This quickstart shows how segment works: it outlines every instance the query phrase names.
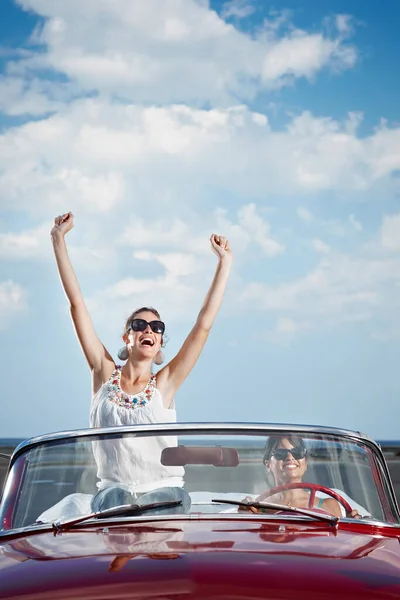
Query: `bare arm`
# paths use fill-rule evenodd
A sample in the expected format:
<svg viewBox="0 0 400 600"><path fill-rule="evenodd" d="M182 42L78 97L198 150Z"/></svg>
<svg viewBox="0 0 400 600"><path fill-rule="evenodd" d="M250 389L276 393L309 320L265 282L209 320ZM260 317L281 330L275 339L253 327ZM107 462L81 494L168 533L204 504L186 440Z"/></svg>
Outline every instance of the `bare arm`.
<svg viewBox="0 0 400 600"><path fill-rule="evenodd" d="M70 305L70 312L77 335L79 341L87 361L95 379L99 379L98 383L101 385L101 374L104 366L108 363L114 364L111 357L99 339L95 331L74 271L69 257L65 240L65 235L73 226L73 217L72 213L68 213L55 219L55 224L51 232L51 236L57 265L62 285ZM99 387L96 383L94 387Z"/></svg>
<svg viewBox="0 0 400 600"><path fill-rule="evenodd" d="M332 498L328 498L328 499L323 500L321 508L331 514L338 517L342 517L342 512L339 504L336 500Z"/></svg>
<svg viewBox="0 0 400 600"><path fill-rule="evenodd" d="M218 257L218 263L214 277L195 324L175 358L157 374L157 385L162 393L165 405L169 407L177 390L181 386L195 365L207 340L211 328L220 309L231 269L232 261L232 255L228 241L223 237L212 235L211 240L212 249Z"/></svg>

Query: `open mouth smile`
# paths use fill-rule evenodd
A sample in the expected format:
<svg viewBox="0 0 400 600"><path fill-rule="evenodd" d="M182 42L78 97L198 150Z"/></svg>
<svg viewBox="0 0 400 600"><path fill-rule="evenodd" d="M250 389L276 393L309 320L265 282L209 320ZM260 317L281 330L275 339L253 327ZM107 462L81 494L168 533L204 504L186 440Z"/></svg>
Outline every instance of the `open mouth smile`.
<svg viewBox="0 0 400 600"><path fill-rule="evenodd" d="M148 346L153 347L155 342L154 341L151 337L147 336L140 338L139 343L143 346Z"/></svg>

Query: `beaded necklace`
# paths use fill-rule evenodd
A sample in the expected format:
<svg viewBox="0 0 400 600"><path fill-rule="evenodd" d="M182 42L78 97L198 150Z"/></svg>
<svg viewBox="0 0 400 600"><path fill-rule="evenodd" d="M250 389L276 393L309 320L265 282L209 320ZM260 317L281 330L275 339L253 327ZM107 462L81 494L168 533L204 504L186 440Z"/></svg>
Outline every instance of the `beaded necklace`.
<svg viewBox="0 0 400 600"><path fill-rule="evenodd" d="M144 389L136 394L132 395L126 394L121 388L121 371L122 367L118 365L112 374L108 383L107 389L108 391L108 399L112 402L120 406L130 409L134 409L145 406L149 402L151 401L156 385L156 377L153 373Z"/></svg>

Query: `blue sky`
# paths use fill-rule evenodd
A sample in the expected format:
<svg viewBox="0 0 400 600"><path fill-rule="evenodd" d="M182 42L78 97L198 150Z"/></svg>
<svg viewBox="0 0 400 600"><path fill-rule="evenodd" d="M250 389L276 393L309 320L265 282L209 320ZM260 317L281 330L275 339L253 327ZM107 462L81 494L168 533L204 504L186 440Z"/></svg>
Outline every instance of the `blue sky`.
<svg viewBox="0 0 400 600"><path fill-rule="evenodd" d="M322 424L361 430L378 439L399 438L398 415L400 381L397 368L400 346L400 137L399 84L397 75L399 4L392 0L382 9L373 3L354 1L223 2L198 0L84 0L3 0L0 10L0 341L4 405L0 437L26 437L54 430L87 427L90 401L90 376L74 334L56 272L49 237L53 216L72 209L76 224L68 239L71 256L98 333L112 354L116 355L125 318L135 307L148 303L160 309L168 327L167 360L175 354L197 315L216 265L207 240L213 230L230 237L236 261L224 304L199 363L177 395L178 419L281 422Z"/></svg>

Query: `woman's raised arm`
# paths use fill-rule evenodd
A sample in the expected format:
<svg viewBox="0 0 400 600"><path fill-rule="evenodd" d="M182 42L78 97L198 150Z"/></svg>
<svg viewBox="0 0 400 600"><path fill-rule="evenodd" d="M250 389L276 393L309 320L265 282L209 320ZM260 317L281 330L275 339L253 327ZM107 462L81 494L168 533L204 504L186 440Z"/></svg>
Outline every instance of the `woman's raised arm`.
<svg viewBox="0 0 400 600"><path fill-rule="evenodd" d="M157 375L157 386L162 393L165 405L169 407L177 390L187 377L197 361L206 342L211 328L220 309L232 266L232 254L228 240L224 237L213 234L210 240L212 248L218 258L218 262L214 278L205 299L194 326L187 337L178 353Z"/></svg>
<svg viewBox="0 0 400 600"><path fill-rule="evenodd" d="M74 224L73 219L73 214L70 212L55 218L54 226L51 231L51 236L57 265L62 285L70 305L70 312L77 335L79 341L94 378L94 387L100 387L103 378L102 374L104 367L108 367L107 372L114 363L112 358L102 344L95 331L74 271L69 257L65 240L65 236L72 228Z"/></svg>

